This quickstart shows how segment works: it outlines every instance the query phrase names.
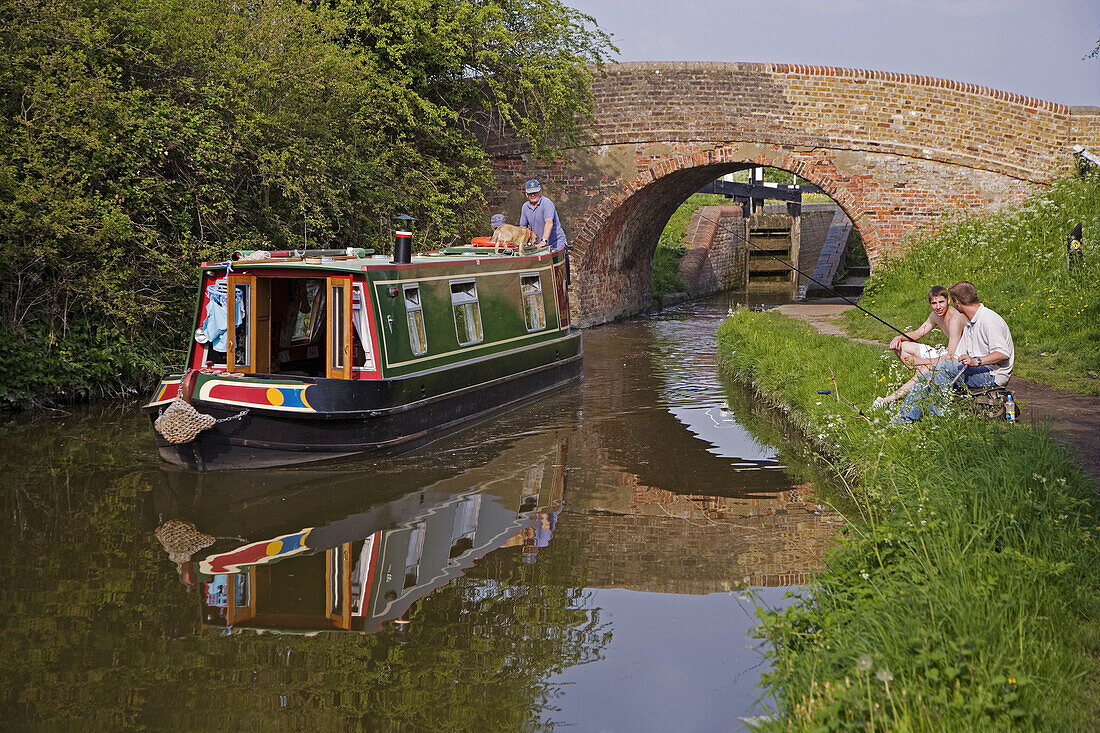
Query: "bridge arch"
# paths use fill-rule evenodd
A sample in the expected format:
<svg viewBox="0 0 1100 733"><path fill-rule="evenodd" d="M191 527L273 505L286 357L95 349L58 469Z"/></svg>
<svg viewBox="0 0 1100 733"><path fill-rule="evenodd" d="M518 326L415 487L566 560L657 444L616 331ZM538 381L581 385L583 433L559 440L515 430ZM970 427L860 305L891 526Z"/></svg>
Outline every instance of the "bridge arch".
<svg viewBox="0 0 1100 733"><path fill-rule="evenodd" d="M576 251L581 286L573 290L574 308L581 314L599 314L602 321L635 311L648 304L652 261L659 238L671 215L685 199L708 183L726 174L756 166L765 166L795 173L817 186L828 195L853 219L859 194L840 183L821 166L812 166L780 149L761 149L750 159L744 159L734 148L716 148L689 155L668 156L659 166L648 169L623 186L621 196L605 198L590 211ZM872 227L868 226L860 233L873 249L879 240Z"/></svg>
<svg viewBox="0 0 1100 733"><path fill-rule="evenodd" d="M776 64L676 63L616 64L594 82L593 144L568 150L556 161L535 161L521 143L504 136L488 142L500 191L489 203L505 211L520 211L522 179L538 177L558 208L572 248L574 322L584 326L644 308L649 302L650 263L661 230L678 205L707 182L732 171L758 164L790 171L819 186L843 208L863 236L873 268L887 253L901 251L906 236L953 214L995 209L1016 203L1073 167L1072 146L1100 148L1100 108L1075 108L947 80L883 72Z"/></svg>

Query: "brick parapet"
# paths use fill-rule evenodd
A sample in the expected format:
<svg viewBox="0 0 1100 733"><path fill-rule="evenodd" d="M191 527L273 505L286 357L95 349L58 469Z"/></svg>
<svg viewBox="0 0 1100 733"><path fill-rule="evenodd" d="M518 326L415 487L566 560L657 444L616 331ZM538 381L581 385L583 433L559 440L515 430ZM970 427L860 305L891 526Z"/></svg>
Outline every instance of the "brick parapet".
<svg viewBox="0 0 1100 733"><path fill-rule="evenodd" d="M1070 120L1069 145L1074 146L1079 145L1090 150L1095 153L1100 153L1100 108L1090 107L1086 108L1073 108Z"/></svg>
<svg viewBox="0 0 1100 733"><path fill-rule="evenodd" d="M630 67L641 70L665 69L669 67L696 70L720 71L731 68L741 71L751 71L795 75L878 80L947 89L965 93L988 96L997 99L1064 113L1070 110L1068 106L1014 93L959 81L908 73L840 67L779 63L735 62L630 62L609 67Z"/></svg>
<svg viewBox="0 0 1100 733"><path fill-rule="evenodd" d="M879 151L996 171L1025 180L1045 182L1067 167L1070 127L1075 116L1067 106L970 84L916 75L778 64L679 63L631 63L609 66L607 75L594 81L595 121L593 132L599 144L616 144L655 139L674 141L751 141L772 145Z"/></svg>

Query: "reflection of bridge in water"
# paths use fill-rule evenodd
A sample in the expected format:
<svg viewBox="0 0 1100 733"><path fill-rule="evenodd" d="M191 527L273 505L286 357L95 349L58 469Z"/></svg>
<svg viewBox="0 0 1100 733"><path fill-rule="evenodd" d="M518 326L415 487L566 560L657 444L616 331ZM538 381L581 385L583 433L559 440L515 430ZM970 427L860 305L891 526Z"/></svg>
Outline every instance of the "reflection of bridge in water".
<svg viewBox="0 0 1100 733"><path fill-rule="evenodd" d="M823 554L838 527L839 517L818 504L810 484L797 484L779 462L773 450L762 445L747 431L750 403L729 392L725 406L715 406L713 395L698 382L713 371L713 345L707 342L686 350L687 340L674 330L700 328L694 321L620 323L614 332L590 331L585 346L587 360L579 444L571 450L587 473L583 481L572 479L561 532L577 540L591 587L615 587L671 593L711 593L737 585L782 586L801 584L821 565ZM655 394L666 406L653 406ZM661 336L661 328L674 332Z"/></svg>

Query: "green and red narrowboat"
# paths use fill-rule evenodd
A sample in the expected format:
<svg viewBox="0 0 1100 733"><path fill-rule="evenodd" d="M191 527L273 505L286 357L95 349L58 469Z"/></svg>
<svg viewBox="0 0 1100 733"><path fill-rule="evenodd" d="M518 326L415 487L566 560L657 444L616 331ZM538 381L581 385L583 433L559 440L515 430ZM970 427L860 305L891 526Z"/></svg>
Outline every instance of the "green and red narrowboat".
<svg viewBox="0 0 1100 733"><path fill-rule="evenodd" d="M569 323L565 254L542 248L528 254L498 253L482 239L470 245L412 256L399 240L394 259L355 249L294 252L237 252L229 262L204 263L186 371L165 376L145 409L154 423L157 448L166 462L200 471L286 465L414 445L458 425L547 392L581 376L581 333Z"/></svg>

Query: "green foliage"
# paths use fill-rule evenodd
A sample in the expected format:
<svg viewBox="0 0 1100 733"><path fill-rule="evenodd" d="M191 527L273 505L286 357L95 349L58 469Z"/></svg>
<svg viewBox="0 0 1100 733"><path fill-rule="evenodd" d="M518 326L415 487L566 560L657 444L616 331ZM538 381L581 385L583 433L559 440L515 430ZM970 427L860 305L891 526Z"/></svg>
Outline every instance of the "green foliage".
<svg viewBox="0 0 1100 733"><path fill-rule="evenodd" d="M1093 571L1100 558L1099 501L1084 474L1044 430L980 420L962 409L900 429L887 428L889 412L865 410L874 396L893 389L901 378L873 347L816 333L806 324L775 314L738 311L719 330L719 358L724 371L751 385L790 416L849 480L851 506L844 535L801 601L781 612L762 612L762 635L771 642L772 671L764 677L783 717L763 725L773 730L1081 730L1095 721L1095 692L1100 674L1095 616L1100 609L1100 580ZM837 395L869 413L869 421L837 399Z"/></svg>
<svg viewBox="0 0 1100 733"><path fill-rule="evenodd" d="M773 183L790 184L799 183L803 184L808 183L805 179L801 179L792 173L781 169L769 167L763 167L763 181ZM752 180L752 168L745 168L731 174L732 180L736 182L747 183Z"/></svg>
<svg viewBox="0 0 1100 733"><path fill-rule="evenodd" d="M403 211L420 219L422 248L470 233L492 179L475 131L487 124L513 126L541 152L577 140L591 104L588 91L592 72L614 48L591 19L556 2L403 0L233 4L174 0L99 2L16 0L0 8L0 230L0 400L77 391L113 392L181 357L177 350L188 328L197 262L222 259L237 248L388 246L388 218Z"/></svg>
<svg viewBox="0 0 1100 733"><path fill-rule="evenodd" d="M694 212L703 206L728 204L728 199L720 195L695 193L688 197L671 216L660 236L652 264L652 272L651 293L656 298L662 298L671 293L684 291L687 286L677 275L680 259L686 251L684 238Z"/></svg>
<svg viewBox="0 0 1100 733"><path fill-rule="evenodd" d="M1005 318L1013 334L1015 352L1014 375L1083 393L1100 394L1100 176L1092 176L1062 180L1013 211L954 222L932 236L916 241L904 257L890 259L877 267L864 292L861 305L904 330L917 327L928 315L926 292L934 283L948 286L961 279L975 283L981 301ZM846 314L846 324L853 334L888 340L893 333L857 310ZM1066 265L1066 237L1076 223L1083 223L1084 266L1071 274Z"/></svg>

